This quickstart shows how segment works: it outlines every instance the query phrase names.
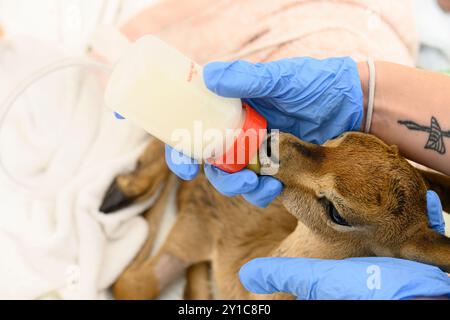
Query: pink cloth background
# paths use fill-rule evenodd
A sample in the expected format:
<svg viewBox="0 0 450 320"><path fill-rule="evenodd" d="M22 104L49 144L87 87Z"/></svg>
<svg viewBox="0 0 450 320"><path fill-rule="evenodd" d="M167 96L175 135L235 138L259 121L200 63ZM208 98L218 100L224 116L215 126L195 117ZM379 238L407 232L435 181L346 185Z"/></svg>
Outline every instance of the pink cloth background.
<svg viewBox="0 0 450 320"><path fill-rule="evenodd" d="M147 8L133 17L121 29L130 39L134 40L145 34L154 34L176 47L200 63L205 63L211 60L225 60L241 58L256 61L266 61L295 56L311 56L319 58L334 56L352 56L356 61L370 57L380 60L385 60L413 66L417 48L417 44L412 1L408 0L239 0L192 0L188 1L166 0L159 4Z"/></svg>

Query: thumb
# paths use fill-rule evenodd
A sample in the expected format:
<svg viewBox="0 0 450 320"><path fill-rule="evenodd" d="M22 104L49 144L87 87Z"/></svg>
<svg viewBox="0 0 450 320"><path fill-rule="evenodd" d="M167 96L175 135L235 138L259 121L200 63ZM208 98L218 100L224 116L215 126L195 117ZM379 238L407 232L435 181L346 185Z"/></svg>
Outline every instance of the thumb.
<svg viewBox="0 0 450 320"><path fill-rule="evenodd" d="M204 71L204 81L208 89L221 96L231 98L257 98L270 96L274 94L276 90L277 84L281 74L280 70L281 64L279 65L268 63L259 63L255 64L244 61L236 61L234 62L214 62L205 66Z"/></svg>
<svg viewBox="0 0 450 320"><path fill-rule="evenodd" d="M443 211L440 199L437 194L433 191L427 191L427 211L429 220L429 224L431 228L440 233L445 235L445 223L442 211Z"/></svg>
<svg viewBox="0 0 450 320"><path fill-rule="evenodd" d="M391 258L371 257L367 258L352 258L341 260L328 260L297 258L264 258L252 260L240 269L240 281L246 289L257 294L268 294L278 292L286 292L295 296L299 299L313 300L346 299L408 299L416 297L436 297L448 294L450 284L448 276L438 268L411 261Z"/></svg>
<svg viewBox="0 0 450 320"><path fill-rule="evenodd" d="M198 175L199 171L199 166L197 161L186 156L174 149L167 145L165 147L165 157L166 163L171 171L177 175L180 178L187 181L194 179Z"/></svg>

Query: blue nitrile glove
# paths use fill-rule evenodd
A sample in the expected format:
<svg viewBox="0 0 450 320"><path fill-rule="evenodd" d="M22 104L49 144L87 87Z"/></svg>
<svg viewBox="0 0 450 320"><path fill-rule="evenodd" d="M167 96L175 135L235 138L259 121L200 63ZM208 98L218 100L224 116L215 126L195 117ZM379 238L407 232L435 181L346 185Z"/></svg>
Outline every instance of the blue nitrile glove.
<svg viewBox="0 0 450 320"><path fill-rule="evenodd" d="M116 112L114 112L114 114L116 118L116 119L120 120L124 120L125 118L123 116Z"/></svg>
<svg viewBox="0 0 450 320"><path fill-rule="evenodd" d="M295 58L266 63L253 64L245 61L230 62L214 62L205 66L204 73L205 84L210 90L221 96L233 98L243 98L267 119L269 128L291 133L305 141L321 144L347 131L360 130L363 113L363 95L356 63L351 58L335 58L323 60L308 58ZM259 207L266 207L282 192L282 184L274 178L258 176L248 169L231 175L211 166L206 166L205 171L209 181L224 195L243 195L246 200ZM167 162L172 171L182 178L188 180L193 179L198 171L195 164L187 165L176 165L166 156ZM171 153L170 147L165 155Z"/></svg>
<svg viewBox="0 0 450 320"><path fill-rule="evenodd" d="M310 58L293 58L273 62L253 64L245 61L227 62L214 62L205 66L204 73L205 84L212 91L221 96L232 98L243 98L253 107L267 119L269 128L278 129L284 132L288 132L307 142L321 144L346 132L360 129L363 116L363 94L359 75L356 63L350 58L333 58L322 60Z"/></svg>
<svg viewBox="0 0 450 320"><path fill-rule="evenodd" d="M278 292L286 292L295 296L299 299L383 299L410 299L420 297L435 297L448 295L450 298L450 277L439 268L411 261L389 258L371 257L373 258L353 258L342 260L326 260L295 258L263 258L252 260L241 268L240 273L241 282L246 289L256 294L268 294ZM440 200L434 192L430 191L427 194L427 203L430 226L440 233L445 229Z"/></svg>
<svg viewBox="0 0 450 320"><path fill-rule="evenodd" d="M430 228L440 233L441 234L445 235L445 221L442 213L443 211L440 199L438 195L433 191L428 191L426 196L427 200L427 209Z"/></svg>

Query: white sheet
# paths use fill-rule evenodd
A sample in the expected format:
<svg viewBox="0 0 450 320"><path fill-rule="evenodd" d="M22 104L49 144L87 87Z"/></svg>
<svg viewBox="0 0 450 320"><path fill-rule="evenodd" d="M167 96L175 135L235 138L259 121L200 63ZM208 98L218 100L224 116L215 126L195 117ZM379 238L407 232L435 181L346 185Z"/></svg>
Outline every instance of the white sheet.
<svg viewBox="0 0 450 320"><path fill-rule="evenodd" d="M418 32L422 46L417 64L419 67L439 71L450 69L450 13L444 13L438 5L436 0L415 0L416 10L417 26Z"/></svg>
<svg viewBox="0 0 450 320"><path fill-rule="evenodd" d="M111 297L107 288L135 255L147 235L146 224L135 215L152 201L112 216L105 216L97 211L102 196L113 176L131 167L147 140L145 133L124 121L118 121L102 105L100 88L93 78L84 82L82 94L78 94L80 77L75 70L57 73L30 89L9 118L5 136L0 137L0 150L6 150L5 159L15 174L22 173L21 179L38 186L41 191L45 188L56 190L47 200L41 200L32 194L18 192L0 175L0 249L2 253L0 260L0 298L19 298L23 299L46 298L90 299ZM124 20L139 9L158 0L123 1L119 0L42 0L38 2L23 0L0 0L0 22L11 41L0 40L0 102L17 82L33 71L65 55L56 46L72 55L83 54L88 40L97 23L111 23ZM174 219L175 208L169 206L157 242L161 244ZM182 298L183 281L179 281L160 298L176 299ZM79 97L85 97L78 103Z"/></svg>
<svg viewBox="0 0 450 320"><path fill-rule="evenodd" d="M107 296L105 290L133 257L146 237L147 228L144 219L135 216L143 210L143 205L125 210L119 214L106 216L98 212L101 199L113 176L132 166L148 140L145 133L125 121L121 122L115 120L111 112L103 107L102 92L96 78L76 69L58 73L32 87L18 103L8 120L2 136L0 147L5 162L12 172L23 181L30 182L37 190L30 193L19 191L7 182L4 176L0 176L0 253L0 298L36 298L49 295L69 299L76 298L93 299ZM37 68L63 56L54 49L40 41L24 37L16 37L13 41L0 41L0 99L4 98L16 81ZM42 190L47 190L44 198Z"/></svg>

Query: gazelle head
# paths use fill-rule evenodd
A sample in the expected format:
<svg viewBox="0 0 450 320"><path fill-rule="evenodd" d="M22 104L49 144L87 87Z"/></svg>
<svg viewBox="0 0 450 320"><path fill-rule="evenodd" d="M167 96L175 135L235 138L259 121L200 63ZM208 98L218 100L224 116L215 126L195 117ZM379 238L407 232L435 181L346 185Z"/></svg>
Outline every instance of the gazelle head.
<svg viewBox="0 0 450 320"><path fill-rule="evenodd" d="M450 271L450 239L430 229L428 224L426 198L427 187L433 188L433 181L412 166L399 153L397 147L387 145L374 136L358 133L348 133L321 146L304 142L291 135L282 133L279 138L279 152L280 169L276 177L284 183L285 189L282 195L283 203L290 212L313 231L330 241L343 241L351 245L357 245L376 256L389 256L414 260L438 266L446 271ZM450 179L442 176L438 187L450 191Z"/></svg>

